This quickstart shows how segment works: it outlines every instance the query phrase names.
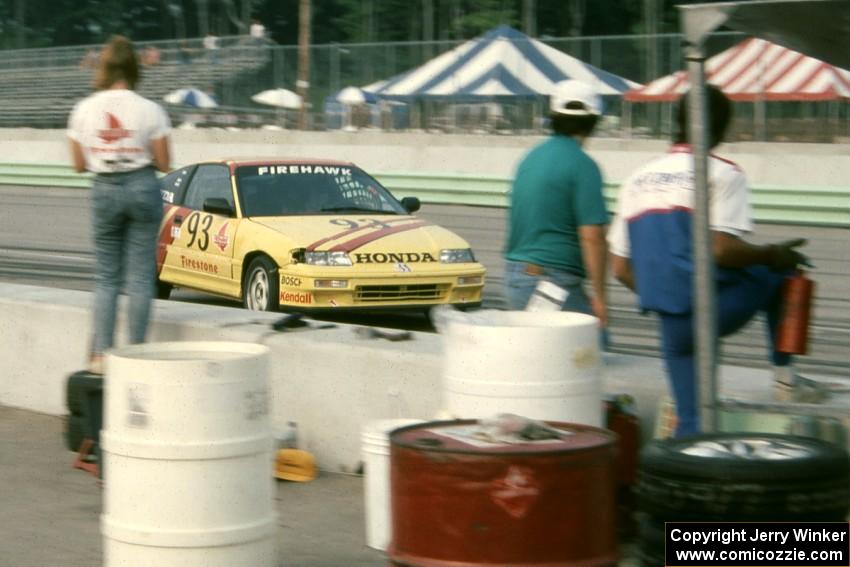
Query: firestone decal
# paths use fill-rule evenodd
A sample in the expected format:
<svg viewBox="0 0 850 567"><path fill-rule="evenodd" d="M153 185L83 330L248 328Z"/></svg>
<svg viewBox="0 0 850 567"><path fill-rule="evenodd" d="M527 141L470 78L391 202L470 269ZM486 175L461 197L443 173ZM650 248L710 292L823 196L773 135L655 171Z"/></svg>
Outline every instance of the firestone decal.
<svg viewBox="0 0 850 567"><path fill-rule="evenodd" d="M218 274L219 270L217 266L208 262L199 261L194 259L186 257L182 255L180 257L182 267L213 274Z"/></svg>
<svg viewBox="0 0 850 567"><path fill-rule="evenodd" d="M413 253L406 252L402 253L354 253L354 261L358 263L390 263L401 264L421 262L437 262L437 259L429 253Z"/></svg>

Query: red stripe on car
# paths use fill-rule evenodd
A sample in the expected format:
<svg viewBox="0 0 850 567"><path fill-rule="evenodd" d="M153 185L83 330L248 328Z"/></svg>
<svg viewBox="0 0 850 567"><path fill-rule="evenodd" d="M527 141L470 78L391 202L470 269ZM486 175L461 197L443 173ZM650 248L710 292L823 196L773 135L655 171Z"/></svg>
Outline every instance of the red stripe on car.
<svg viewBox="0 0 850 567"><path fill-rule="evenodd" d="M408 222L412 219L406 218L402 219L396 219L385 221L380 221L380 224L366 224L348 229L327 237L321 239L305 247L307 251L313 251L320 246L330 241L339 239L359 231L373 228L382 224L387 224L403 222Z"/></svg>
<svg viewBox="0 0 850 567"><path fill-rule="evenodd" d="M350 252L364 245L392 234L394 234L419 228L425 226L432 224L425 221L416 221L402 226L398 226L382 229L336 245L328 250L333 252L338 251Z"/></svg>

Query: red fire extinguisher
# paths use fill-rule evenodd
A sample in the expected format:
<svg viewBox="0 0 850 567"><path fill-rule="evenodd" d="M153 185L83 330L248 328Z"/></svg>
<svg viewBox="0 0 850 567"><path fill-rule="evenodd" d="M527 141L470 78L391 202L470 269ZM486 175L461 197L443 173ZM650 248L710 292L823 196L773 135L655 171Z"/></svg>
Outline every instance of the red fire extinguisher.
<svg viewBox="0 0 850 567"><path fill-rule="evenodd" d="M783 300L783 309L776 340L776 351L794 354L806 354L808 345L808 332L810 320L812 300L814 293L815 284L813 280L807 278L804 271L799 270L793 275L789 276L784 280L782 292Z"/></svg>

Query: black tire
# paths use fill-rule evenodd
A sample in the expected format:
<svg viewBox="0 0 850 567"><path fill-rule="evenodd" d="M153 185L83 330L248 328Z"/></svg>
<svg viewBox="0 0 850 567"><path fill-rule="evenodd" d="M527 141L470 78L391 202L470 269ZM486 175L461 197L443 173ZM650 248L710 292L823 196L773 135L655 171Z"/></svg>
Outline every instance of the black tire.
<svg viewBox="0 0 850 567"><path fill-rule="evenodd" d="M65 428L65 439L66 445L70 451L78 452L82 443L85 438L86 425L86 421L84 417L72 414L66 417Z"/></svg>
<svg viewBox="0 0 850 567"><path fill-rule="evenodd" d="M641 454L641 467L644 472L691 479L748 481L765 479L765 466L769 463L770 478L775 481L826 478L847 475L850 470L850 460L846 451L833 444L813 438L788 435L761 433L718 433L657 441L648 445Z"/></svg>
<svg viewBox="0 0 850 567"><path fill-rule="evenodd" d="M850 461L845 450L817 439L784 435L747 433L706 435L652 442L643 450L638 488L640 510L662 521L843 521L850 506Z"/></svg>
<svg viewBox="0 0 850 567"><path fill-rule="evenodd" d="M171 293L174 287L170 284L157 280L155 294L156 292L156 298L159 299L165 300L169 299Z"/></svg>
<svg viewBox="0 0 850 567"><path fill-rule="evenodd" d="M279 311L279 288L278 267L268 256L258 256L251 261L243 279L242 294L243 305L246 309L260 311Z"/></svg>
<svg viewBox="0 0 850 567"><path fill-rule="evenodd" d="M88 393L93 389L100 390L103 386L103 380L101 375L93 374L90 371L82 370L69 375L66 385L66 402L69 413L73 415L83 416L87 413L88 401Z"/></svg>

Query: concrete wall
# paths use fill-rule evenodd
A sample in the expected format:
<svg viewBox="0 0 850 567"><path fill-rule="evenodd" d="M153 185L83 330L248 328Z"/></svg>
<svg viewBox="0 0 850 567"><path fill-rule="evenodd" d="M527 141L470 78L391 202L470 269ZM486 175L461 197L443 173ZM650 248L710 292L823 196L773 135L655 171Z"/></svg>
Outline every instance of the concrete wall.
<svg viewBox="0 0 850 567"><path fill-rule="evenodd" d="M310 328L278 333L269 327L281 314L255 313L236 308L156 301L150 336L151 341L209 340L260 343L271 348L272 419L277 431L290 420L298 422L300 445L315 454L322 469L353 472L360 462L361 428L371 420L402 417L435 419L443 408L442 365L442 335L413 332L413 340L397 342L360 338L352 325L339 324L331 328L319 328L324 323L312 322ZM56 415L66 414L65 383L67 375L84 367L90 333L90 293L83 292L0 283L0 404ZM601 385L607 394L626 393L633 395L646 439L652 435L656 410L667 388L660 360L654 358L605 354ZM769 392L770 375L764 370L722 367L720 372L723 388L745 397L763 399ZM529 371L525 368L516 368L518 374Z"/></svg>
<svg viewBox="0 0 850 567"><path fill-rule="evenodd" d="M209 158L259 156L332 158L352 161L372 172L419 171L501 176L511 176L522 155L542 138L529 136L463 135L381 132L312 132L248 130L233 132L220 129L173 130L173 163L184 164ZM740 163L752 184L786 186L848 186L846 171L850 165L850 146L838 144L740 143L721 146L719 153ZM69 158L64 132L59 130L0 129L0 154L6 162L67 163ZM620 182L641 164L665 150L668 144L662 140L590 139L588 150L601 164L606 180Z"/></svg>

